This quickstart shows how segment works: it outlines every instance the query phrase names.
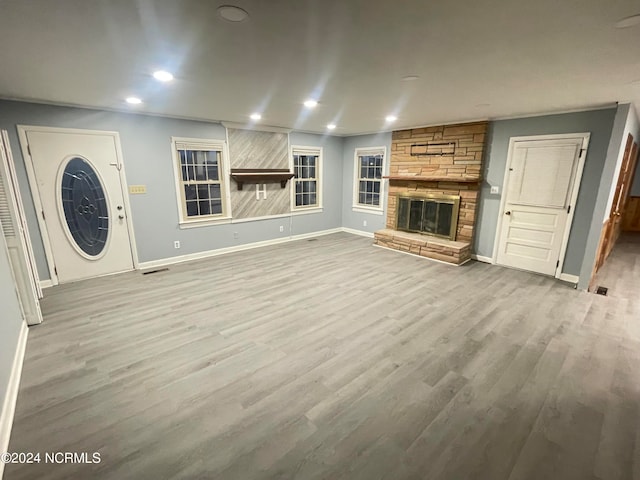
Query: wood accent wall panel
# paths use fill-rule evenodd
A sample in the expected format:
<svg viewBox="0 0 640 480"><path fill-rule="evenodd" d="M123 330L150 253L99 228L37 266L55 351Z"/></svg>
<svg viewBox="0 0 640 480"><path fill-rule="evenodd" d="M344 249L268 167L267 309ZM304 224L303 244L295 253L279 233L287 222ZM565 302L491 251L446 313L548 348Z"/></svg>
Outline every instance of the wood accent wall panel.
<svg viewBox="0 0 640 480"><path fill-rule="evenodd" d="M289 142L287 133L277 133L228 128L228 135L230 163L231 168L270 168L289 169ZM230 182L230 191L232 214L234 218L251 218L287 214L290 210L290 181L285 188L281 188L279 184L266 184L267 198L256 200L256 189L255 184L245 184L244 189L239 191L235 182Z"/></svg>

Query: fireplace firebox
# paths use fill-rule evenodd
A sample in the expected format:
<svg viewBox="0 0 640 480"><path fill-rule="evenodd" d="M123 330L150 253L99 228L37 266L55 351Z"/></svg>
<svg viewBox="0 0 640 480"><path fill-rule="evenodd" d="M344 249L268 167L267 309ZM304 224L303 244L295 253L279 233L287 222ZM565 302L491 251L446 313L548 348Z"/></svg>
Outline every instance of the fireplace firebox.
<svg viewBox="0 0 640 480"><path fill-rule="evenodd" d="M460 203L460 196L452 195L419 194L421 196L412 196L404 194L397 197L397 204L396 229L410 232L414 232L431 235L452 240L456 240L456 235Z"/></svg>

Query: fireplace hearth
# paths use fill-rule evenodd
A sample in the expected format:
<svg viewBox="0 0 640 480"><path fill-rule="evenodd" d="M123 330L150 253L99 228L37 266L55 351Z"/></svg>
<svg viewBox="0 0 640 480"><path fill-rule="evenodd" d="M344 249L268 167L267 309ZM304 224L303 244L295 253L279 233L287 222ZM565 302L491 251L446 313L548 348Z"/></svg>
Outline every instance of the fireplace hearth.
<svg viewBox="0 0 640 480"><path fill-rule="evenodd" d="M432 195L424 194L419 196L397 195L397 208L396 229L409 232L414 232L455 240L457 228L460 200L460 195Z"/></svg>

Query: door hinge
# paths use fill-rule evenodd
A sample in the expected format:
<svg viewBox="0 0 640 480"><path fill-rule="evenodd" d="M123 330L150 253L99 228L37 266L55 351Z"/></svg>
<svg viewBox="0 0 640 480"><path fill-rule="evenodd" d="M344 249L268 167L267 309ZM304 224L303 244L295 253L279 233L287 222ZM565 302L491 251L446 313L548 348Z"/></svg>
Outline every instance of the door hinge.
<svg viewBox="0 0 640 480"><path fill-rule="evenodd" d="M569 205L567 211L567 213L570 213L571 211L571 205Z"/></svg>
<svg viewBox="0 0 640 480"><path fill-rule="evenodd" d="M58 267L54 266L54 271L56 276L58 276L58 273L57 268Z"/></svg>
<svg viewBox="0 0 640 480"><path fill-rule="evenodd" d="M42 216L43 220L47 220L46 219L44 211L41 211Z"/></svg>
<svg viewBox="0 0 640 480"><path fill-rule="evenodd" d="M31 156L31 153L30 146L28 143L27 146L28 155Z"/></svg>
<svg viewBox="0 0 640 480"><path fill-rule="evenodd" d="M560 264L559 259L556 264L556 268L560 267L559 266L559 262Z"/></svg>
<svg viewBox="0 0 640 480"><path fill-rule="evenodd" d="M583 148L581 148L579 156L579 158L582 157L583 153L584 155L585 149Z"/></svg>

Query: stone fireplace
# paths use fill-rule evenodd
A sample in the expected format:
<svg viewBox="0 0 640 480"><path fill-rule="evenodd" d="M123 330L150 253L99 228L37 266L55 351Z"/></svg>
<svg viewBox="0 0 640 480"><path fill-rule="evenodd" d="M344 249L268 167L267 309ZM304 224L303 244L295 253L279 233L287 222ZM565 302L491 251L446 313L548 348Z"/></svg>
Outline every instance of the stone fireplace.
<svg viewBox="0 0 640 480"><path fill-rule="evenodd" d="M374 244L459 265L470 259L478 199L480 188L487 122L418 128L393 132L390 165L386 229L375 232Z"/></svg>

